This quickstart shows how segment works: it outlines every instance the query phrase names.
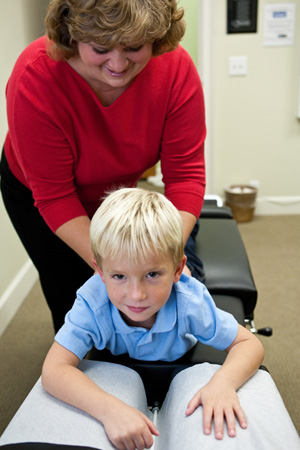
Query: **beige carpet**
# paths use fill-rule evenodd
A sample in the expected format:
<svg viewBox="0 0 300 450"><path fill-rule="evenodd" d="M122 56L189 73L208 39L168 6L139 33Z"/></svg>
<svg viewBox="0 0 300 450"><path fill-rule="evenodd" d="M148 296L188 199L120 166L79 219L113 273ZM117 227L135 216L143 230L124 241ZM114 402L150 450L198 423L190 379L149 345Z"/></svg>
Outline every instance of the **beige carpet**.
<svg viewBox="0 0 300 450"><path fill-rule="evenodd" d="M258 293L258 302L255 311L255 320L256 328L271 326L273 330L273 337L260 337L265 349L265 364L270 372L281 394L287 408L300 435L300 330L299 326L300 308L300 215L292 216L256 216L252 222L238 225L246 247Z"/></svg>
<svg viewBox="0 0 300 450"><path fill-rule="evenodd" d="M238 225L246 246L259 295L255 316L256 327L272 326L275 334L270 338L260 337L265 347L266 356L264 362L276 383L288 410L300 434L300 334L298 322L300 315L300 289L299 285L300 265L300 216L282 216L278 217L255 217L252 222ZM1 434L40 375L43 360L53 340L53 333L50 315L38 282L30 293L0 340L0 434Z"/></svg>

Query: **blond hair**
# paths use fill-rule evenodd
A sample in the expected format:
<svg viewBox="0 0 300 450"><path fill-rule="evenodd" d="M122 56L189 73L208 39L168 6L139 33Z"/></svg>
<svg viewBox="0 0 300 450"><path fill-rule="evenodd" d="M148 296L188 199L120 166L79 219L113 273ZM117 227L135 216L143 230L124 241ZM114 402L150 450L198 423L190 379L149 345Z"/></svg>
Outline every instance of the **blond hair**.
<svg viewBox="0 0 300 450"><path fill-rule="evenodd" d="M162 194L138 188L122 188L108 195L93 216L90 229L91 245L94 257L100 268L102 260L108 257L113 259L118 258L140 263L146 262L149 255L165 256L170 255L175 267L181 260L184 254L183 233L181 216L173 204Z"/></svg>
<svg viewBox="0 0 300 450"><path fill-rule="evenodd" d="M57 60L61 59L65 60L78 55L77 42L95 42L111 49L118 44L123 44L127 46L136 46L148 42L153 44L153 55L155 56L175 49L185 33L184 13L182 8L178 8L176 0L52 0L48 6L45 23L46 27L46 33L50 40L49 53L52 58Z"/></svg>

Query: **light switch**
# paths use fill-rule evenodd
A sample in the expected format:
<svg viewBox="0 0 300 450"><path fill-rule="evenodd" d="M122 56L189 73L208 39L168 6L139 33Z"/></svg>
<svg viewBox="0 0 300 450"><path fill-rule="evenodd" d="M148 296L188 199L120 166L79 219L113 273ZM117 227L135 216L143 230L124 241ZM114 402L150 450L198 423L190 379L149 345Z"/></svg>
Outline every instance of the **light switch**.
<svg viewBox="0 0 300 450"><path fill-rule="evenodd" d="M243 76L247 75L247 56L232 56L230 57L229 58L229 75L232 76Z"/></svg>

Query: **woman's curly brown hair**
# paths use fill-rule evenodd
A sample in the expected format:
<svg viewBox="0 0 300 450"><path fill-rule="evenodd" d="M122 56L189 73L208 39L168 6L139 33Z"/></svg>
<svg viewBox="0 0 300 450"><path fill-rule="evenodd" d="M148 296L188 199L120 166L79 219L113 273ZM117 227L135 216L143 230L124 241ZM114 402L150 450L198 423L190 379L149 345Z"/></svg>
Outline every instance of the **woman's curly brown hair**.
<svg viewBox="0 0 300 450"><path fill-rule="evenodd" d="M108 48L112 48L119 43L128 46L136 46L146 42L152 43L154 56L173 50L177 47L185 32L185 23L183 19L183 9L178 7L176 0L52 0L49 5L45 22L46 26L46 33L50 40L49 53L51 57L57 60L61 59L66 60L78 54L77 43L95 42Z"/></svg>

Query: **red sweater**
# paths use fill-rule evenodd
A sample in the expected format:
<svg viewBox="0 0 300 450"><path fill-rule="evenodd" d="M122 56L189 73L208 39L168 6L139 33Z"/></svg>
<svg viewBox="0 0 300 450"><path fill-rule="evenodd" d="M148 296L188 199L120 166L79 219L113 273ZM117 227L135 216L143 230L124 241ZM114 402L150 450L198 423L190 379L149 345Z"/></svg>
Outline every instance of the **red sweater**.
<svg viewBox="0 0 300 450"><path fill-rule="evenodd" d="M40 38L27 47L17 61L7 86L7 110L9 130L5 143L5 153L13 175L32 191L36 206L53 232L65 222L82 215L92 216L99 205L104 194L113 187L134 186L144 171L155 164L160 158L166 195L179 210L184 210L198 216L202 206L205 183L204 152L205 124L203 95L200 80L193 62L185 50L180 47L174 51L152 59L125 92L110 106L104 108L87 82L64 61L56 62L46 55L45 38Z"/></svg>

